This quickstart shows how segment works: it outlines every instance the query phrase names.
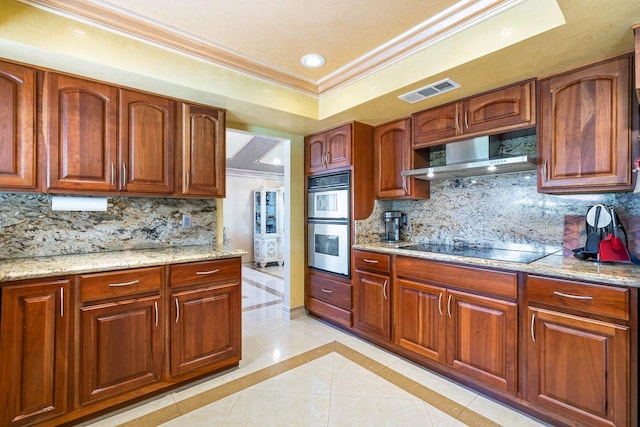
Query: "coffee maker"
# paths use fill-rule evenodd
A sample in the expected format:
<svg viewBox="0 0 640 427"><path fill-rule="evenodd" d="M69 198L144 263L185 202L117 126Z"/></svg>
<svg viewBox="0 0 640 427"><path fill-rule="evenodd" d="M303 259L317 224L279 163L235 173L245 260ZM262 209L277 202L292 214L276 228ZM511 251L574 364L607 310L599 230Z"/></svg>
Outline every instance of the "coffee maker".
<svg viewBox="0 0 640 427"><path fill-rule="evenodd" d="M400 229L401 225L406 225L406 214L399 211L384 211L383 214L384 229L384 233L382 237L382 241L387 242L396 242L400 241Z"/></svg>

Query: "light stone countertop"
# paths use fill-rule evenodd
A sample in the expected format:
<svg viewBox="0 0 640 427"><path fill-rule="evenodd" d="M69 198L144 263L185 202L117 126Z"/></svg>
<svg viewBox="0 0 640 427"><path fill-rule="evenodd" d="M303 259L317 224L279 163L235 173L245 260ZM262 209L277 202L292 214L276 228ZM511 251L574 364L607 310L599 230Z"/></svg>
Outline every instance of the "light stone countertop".
<svg viewBox="0 0 640 427"><path fill-rule="evenodd" d="M168 248L104 252L69 255L7 259L0 260L0 283L20 280L88 273L180 263L212 260L226 258L239 257L247 253L243 250L204 245L206 246L188 246Z"/></svg>
<svg viewBox="0 0 640 427"><path fill-rule="evenodd" d="M403 249L401 247L416 244L412 242L402 242L394 244L379 242L374 243L352 245L355 249L399 255L404 255L418 258L494 268L511 271L545 275L568 279L587 281L596 283L634 287L640 287L640 266L628 263L602 263L580 260L574 257L564 257L561 253L548 255L543 258L528 264L490 260L469 257L431 253Z"/></svg>

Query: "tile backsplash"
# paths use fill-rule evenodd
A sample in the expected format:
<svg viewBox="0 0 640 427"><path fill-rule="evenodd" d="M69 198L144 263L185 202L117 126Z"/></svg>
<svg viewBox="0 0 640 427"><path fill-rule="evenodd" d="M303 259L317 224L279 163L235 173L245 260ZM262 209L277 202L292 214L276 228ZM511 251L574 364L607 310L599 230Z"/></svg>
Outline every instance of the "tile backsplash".
<svg viewBox="0 0 640 427"><path fill-rule="evenodd" d="M134 249L161 248L179 246L216 244L216 199L143 198L139 197L109 197L107 212L72 212L51 210L51 196L45 194L27 193L0 193L0 258L32 257L104 251ZM182 214L189 214L192 218L192 228L180 227Z"/></svg>
<svg viewBox="0 0 640 427"><path fill-rule="evenodd" d="M369 243L379 241L383 232L382 213L387 210L398 210L408 214L407 226L403 228L401 238L408 241L451 244L464 244L500 247L515 243L562 246L565 215L584 215L588 207L597 203L612 205L620 215L640 216L640 194L628 193L566 195L552 195L537 193L536 172L523 172L513 174L435 181L431 181L431 198L427 200L376 201L374 212L369 218L356 223L356 243Z"/></svg>

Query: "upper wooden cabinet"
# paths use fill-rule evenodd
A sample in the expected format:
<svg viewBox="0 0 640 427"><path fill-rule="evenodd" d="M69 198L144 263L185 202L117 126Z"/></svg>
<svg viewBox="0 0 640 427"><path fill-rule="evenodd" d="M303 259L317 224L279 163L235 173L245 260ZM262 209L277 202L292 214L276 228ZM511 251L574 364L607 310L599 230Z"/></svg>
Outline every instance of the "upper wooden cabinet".
<svg viewBox="0 0 640 427"><path fill-rule="evenodd" d="M137 193L161 193L169 194L173 192L174 166L174 148L176 131L175 126L175 102L171 99L130 90L122 89L120 93L119 150L120 179L119 186L120 190Z"/></svg>
<svg viewBox="0 0 640 427"><path fill-rule="evenodd" d="M117 190L117 130L118 108L118 89L109 85L57 74L50 73L44 102L48 117L47 123L48 165L49 170L47 188L51 191L93 191L104 192Z"/></svg>
<svg viewBox="0 0 640 427"><path fill-rule="evenodd" d="M536 122L535 95L535 81L531 80L519 83L417 113L413 115L414 148L419 148L431 146L475 136L494 134L534 126Z"/></svg>
<svg viewBox="0 0 640 427"><path fill-rule="evenodd" d="M189 104L183 104L183 132L181 152L181 165L179 178L181 182L181 194L191 196L225 197L225 168L226 164L225 151L225 112L217 109Z"/></svg>
<svg viewBox="0 0 640 427"><path fill-rule="evenodd" d="M47 101L49 119L48 133L49 155L49 173L48 190L55 191L113 192L124 191L135 193L171 194L173 190L173 151L175 135L175 106L172 100L135 91L117 88L104 84L56 74L49 74Z"/></svg>
<svg viewBox="0 0 640 427"><path fill-rule="evenodd" d="M33 190L37 187L36 172L36 144L35 131L36 127L35 116L35 101L36 97L35 76L35 70L22 66L8 63L0 62L0 189L17 190Z"/></svg>
<svg viewBox="0 0 640 427"><path fill-rule="evenodd" d="M306 150L306 165L307 173L310 174L343 167L347 167L351 165L352 134L350 123L340 127L317 134L309 136L305 138Z"/></svg>
<svg viewBox="0 0 640 427"><path fill-rule="evenodd" d="M429 182L401 176L401 171L406 170L427 167L428 161L414 151L411 142L411 117L376 127L374 131L374 174L376 198L381 199L416 199L429 197Z"/></svg>
<svg viewBox="0 0 640 427"><path fill-rule="evenodd" d="M627 191L633 188L632 160L637 150L637 107L631 89L632 57L628 55L540 80L539 84L541 109L538 132L538 188L539 192L558 193Z"/></svg>

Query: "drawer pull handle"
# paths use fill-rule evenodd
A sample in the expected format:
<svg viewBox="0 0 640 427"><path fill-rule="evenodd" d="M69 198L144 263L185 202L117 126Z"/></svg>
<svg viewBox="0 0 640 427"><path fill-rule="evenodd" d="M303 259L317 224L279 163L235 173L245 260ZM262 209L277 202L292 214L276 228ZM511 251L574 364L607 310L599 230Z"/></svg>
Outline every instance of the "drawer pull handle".
<svg viewBox="0 0 640 427"><path fill-rule="evenodd" d="M535 313L533 313L532 316L531 321L531 325L530 330L531 328L531 334L532 342L536 343L535 336Z"/></svg>
<svg viewBox="0 0 640 427"><path fill-rule="evenodd" d="M323 288L321 288L322 292L326 293L331 294L333 291Z"/></svg>
<svg viewBox="0 0 640 427"><path fill-rule="evenodd" d="M204 271L200 271L196 272L196 275L207 275L214 274L220 271L219 269L214 269L216 270Z"/></svg>
<svg viewBox="0 0 640 427"><path fill-rule="evenodd" d="M180 314L179 309L179 305L178 298L175 298L176 316L175 323L177 324L179 320L179 316Z"/></svg>
<svg viewBox="0 0 640 427"><path fill-rule="evenodd" d="M156 301L154 302L155 314L155 326L157 329L158 325L159 318L158 309L158 302Z"/></svg>
<svg viewBox="0 0 640 427"><path fill-rule="evenodd" d="M438 304L438 309L441 316L443 315L442 306L442 301L443 293L441 292L439 293Z"/></svg>
<svg viewBox="0 0 640 427"><path fill-rule="evenodd" d="M594 297L588 296L574 295L563 293L558 291L554 291L553 294L558 296L572 299L583 300L592 300L593 298Z"/></svg>
<svg viewBox="0 0 640 427"><path fill-rule="evenodd" d="M376 264L379 262L376 260L366 259L362 259L365 261L363 262L369 263Z"/></svg>
<svg viewBox="0 0 640 427"><path fill-rule="evenodd" d="M109 287L123 287L133 285L140 283L140 280L134 280L129 282L115 283L111 283L110 282Z"/></svg>
<svg viewBox="0 0 640 427"><path fill-rule="evenodd" d="M383 295L385 300L388 300L387 292L387 286L388 282L389 281L385 280L383 286Z"/></svg>

